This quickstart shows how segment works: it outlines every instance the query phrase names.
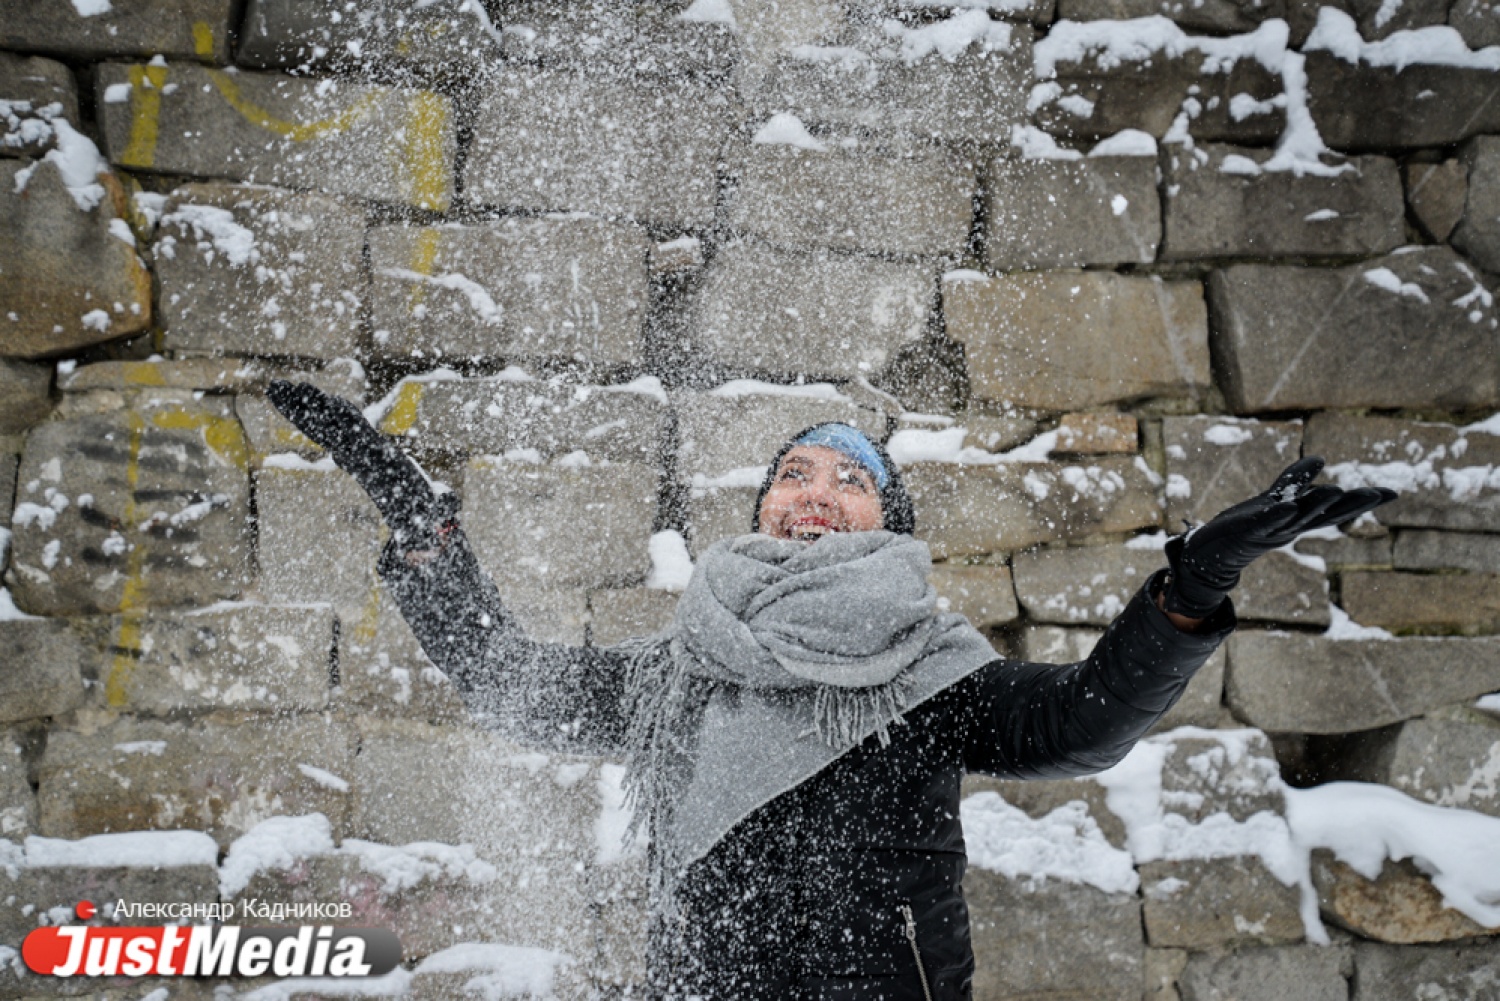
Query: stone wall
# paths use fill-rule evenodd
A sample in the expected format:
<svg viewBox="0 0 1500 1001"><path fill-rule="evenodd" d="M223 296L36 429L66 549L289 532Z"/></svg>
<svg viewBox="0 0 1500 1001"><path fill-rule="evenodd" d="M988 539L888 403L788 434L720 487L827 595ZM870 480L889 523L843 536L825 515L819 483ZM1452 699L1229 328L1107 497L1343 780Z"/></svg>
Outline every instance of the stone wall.
<svg viewBox="0 0 1500 1001"><path fill-rule="evenodd" d="M0 945L0 996L54 997L80 988L24 976L11 948L73 901L357 900L361 922L398 929L416 992L618 996L641 976L640 850L621 850L618 766L533 751L474 726L373 575L384 531L369 501L265 403L269 378L302 378L369 406L372 420L463 495L467 530L510 605L534 636L601 645L660 627L673 612L673 555L746 530L761 467L786 436L818 420L846 420L885 440L906 472L941 594L1010 656L1076 660L1156 566L1163 537L1261 489L1298 455L1323 455L1336 483L1395 485L1398 502L1257 563L1235 598L1243 623L1148 744L1171 827L1274 832L1164 850L1103 782L973 782L971 843L997 823L1058 825L1127 859L1119 885L1015 866L976 844L969 885L982 998L1495 998L1499 887L1466 908L1438 861L1314 854L1304 875L1267 855L1306 787L1347 779L1401 791L1455 830L1499 816L1500 638L1500 332L1500 15L1490 0L1366 2L779 0L326 2L0 2L0 502L11 515L0 543ZM189 849L158 840L153 869L98 834L196 831Z"/></svg>

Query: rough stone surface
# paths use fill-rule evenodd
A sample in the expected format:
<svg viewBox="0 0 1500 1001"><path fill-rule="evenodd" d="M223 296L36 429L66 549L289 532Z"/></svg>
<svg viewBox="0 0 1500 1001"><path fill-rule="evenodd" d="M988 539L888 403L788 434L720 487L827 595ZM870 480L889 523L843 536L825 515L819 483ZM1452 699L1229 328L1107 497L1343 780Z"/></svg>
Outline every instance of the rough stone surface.
<svg viewBox="0 0 1500 1001"><path fill-rule="evenodd" d="M92 731L52 731L39 768L40 831L48 837L75 838L116 831L188 828L207 832L225 847L260 821L272 816L321 812L341 831L348 793L333 789L299 769L302 764L347 779L352 772L344 727L320 716L269 717L234 722L167 722L124 717Z"/></svg>
<svg viewBox="0 0 1500 1001"><path fill-rule="evenodd" d="M1363 256L1388 252L1401 244L1404 238L1402 190L1395 160L1370 155L1345 161L1351 169L1333 176L1259 171L1259 166L1271 158L1274 150L1207 144L1197 147L1209 156L1203 162L1195 151L1173 146L1164 158L1166 197L1162 257L1171 260L1208 257Z"/></svg>
<svg viewBox="0 0 1500 1001"><path fill-rule="evenodd" d="M1152 156L1103 156L1069 160L1016 158L1002 155L991 160L986 177L985 266L994 271L1044 267L1145 263L1153 262L1162 236L1162 216L1156 184L1157 162Z"/></svg>
<svg viewBox="0 0 1500 1001"><path fill-rule="evenodd" d="M1377 728L1500 689L1500 642L1488 639L1417 638L1401 640L1331 640L1318 636L1240 631L1228 639L1228 703L1241 720L1270 732L1345 733Z"/></svg>
<svg viewBox="0 0 1500 1001"><path fill-rule="evenodd" d="M1003 625L1017 619L1020 615L1010 568L1003 565L975 564L938 564L933 567L931 581L938 594L938 608L964 615L971 624L980 629Z"/></svg>
<svg viewBox="0 0 1500 1001"><path fill-rule="evenodd" d="M1299 911L1300 895L1298 887L1281 884L1255 857L1231 857L1215 859L1144 863L1140 867L1145 928L1148 942L1154 947L1175 947L1197 950L1254 945L1279 945L1301 941L1305 932Z"/></svg>
<svg viewBox="0 0 1500 1001"><path fill-rule="evenodd" d="M1354 620L1364 625L1381 627L1397 633L1458 633L1470 635L1500 632L1500 573L1432 574L1356 572L1343 574L1341 581L1341 604Z"/></svg>
<svg viewBox="0 0 1500 1001"><path fill-rule="evenodd" d="M1300 457L1303 429L1300 422L1239 421L1229 417L1166 417L1161 424L1168 479L1166 493L1168 526L1175 531L1187 523L1202 524L1226 509L1267 489L1281 472Z"/></svg>
<svg viewBox="0 0 1500 1001"><path fill-rule="evenodd" d="M1103 626L1112 621L1152 574L1166 564L1163 554L1158 550L1132 549L1123 546L1051 547L1018 554L1013 557L1016 591L1031 620L1070 625L1085 624Z"/></svg>
<svg viewBox="0 0 1500 1001"><path fill-rule="evenodd" d="M0 159L0 303L4 303L7 322L0 329L0 355L27 358L48 357L146 329L151 321L151 277L136 253L134 245L116 236L112 227L123 226L117 201L123 202L123 192L113 174L101 174L98 186L80 189L81 206L53 163ZM23 170L33 171L23 185L15 183Z"/></svg>
<svg viewBox="0 0 1500 1001"><path fill-rule="evenodd" d="M1404 166L1403 171L1407 203L1413 215L1430 236L1437 241L1446 241L1463 216L1468 190L1468 167L1460 160L1448 160L1441 163L1417 163Z"/></svg>
<svg viewBox="0 0 1500 1001"><path fill-rule="evenodd" d="M467 465L464 484L465 526L481 564L499 580L549 587L608 587L641 582L649 568L648 543L656 511L657 470L636 464L575 467L477 459Z"/></svg>
<svg viewBox="0 0 1500 1001"><path fill-rule="evenodd" d="M0 944L18 948L26 933L39 925L47 911L60 907L71 913L74 901L90 900L99 907L100 915L92 925L108 924L103 913L113 913L117 902L166 904L213 903L218 901L218 872L212 865L165 865L157 866L99 866L30 866L14 871L11 879L0 873L0 890L9 898L0 919ZM34 997L50 994L54 991L33 984ZM69 914L69 924L81 924ZM25 996L9 990L7 996Z"/></svg>
<svg viewBox="0 0 1500 1001"><path fill-rule="evenodd" d="M153 0L114 0L108 8L96 9L85 4L86 14L72 4L38 4L25 0L5 0L0 5L0 48L47 52L78 59L130 55L196 59L222 64L228 61L231 18L235 6L232 0L189 0L167 8Z"/></svg>
<svg viewBox="0 0 1500 1001"><path fill-rule="evenodd" d="M1103 413L1064 414L1059 423L1057 445L1053 451L1064 454L1133 454L1139 451L1139 425L1136 418L1127 414Z"/></svg>
<svg viewBox="0 0 1500 1001"><path fill-rule="evenodd" d="M18 434L50 413L52 405L50 394L52 370L47 366L0 359L0 435Z"/></svg>
<svg viewBox="0 0 1500 1001"><path fill-rule="evenodd" d="M1242 620L1277 622L1310 626L1327 626L1331 620L1328 598L1328 583L1323 571L1304 561L1285 553L1271 553L1255 561L1242 575L1240 584L1231 595L1237 613Z"/></svg>
<svg viewBox="0 0 1500 1001"><path fill-rule="evenodd" d="M340 359L317 371L272 371L246 366L256 377L235 398L235 412L243 427L255 465L259 466L271 454L292 454L315 459L323 457L323 450L304 436L261 395L270 375L296 382L306 382L357 405L363 402L366 384L363 369L355 359ZM191 359L174 365L206 364L224 366L226 362L214 359Z"/></svg>
<svg viewBox="0 0 1500 1001"><path fill-rule="evenodd" d="M962 784L962 793L965 798L975 793L989 791L995 792L1012 805L1034 819L1040 819L1068 803L1083 802L1090 816L1099 826L1101 833L1112 846L1123 849L1127 838L1124 822L1107 807L1107 790L1090 778L1046 780L1014 780L998 779L975 773L965 775Z"/></svg>
<svg viewBox="0 0 1500 1001"><path fill-rule="evenodd" d="M1304 537L1296 543L1296 552L1324 560L1329 569L1392 569L1392 537L1386 532L1374 538L1357 538L1341 534L1335 538L1321 539Z"/></svg>
<svg viewBox="0 0 1500 1001"><path fill-rule="evenodd" d="M1207 953L1190 956L1178 983L1181 1001L1271 1001L1293 997L1308 1001L1347 1001L1349 994L1348 978L1353 966L1347 947L1303 946L1283 946L1224 953Z"/></svg>
<svg viewBox="0 0 1500 1001"><path fill-rule="evenodd" d="M593 646L611 646L630 638L649 635L659 632L670 624L677 605L678 595L667 591L641 587L595 591L589 597L589 640Z"/></svg>
<svg viewBox="0 0 1500 1001"><path fill-rule="evenodd" d="M752 384L745 393L737 390L745 384L730 383L705 393L678 396L673 400L677 418L677 474L683 481L711 482L734 471L753 467L764 468L778 450L793 436L812 425L833 421L851 424L877 441L885 439L885 416L857 405L849 398L785 395L775 392L755 392ZM760 477L745 485L759 486Z"/></svg>
<svg viewBox="0 0 1500 1001"><path fill-rule="evenodd" d="M256 359L188 358L168 359L158 358L151 360L103 360L58 372L57 388L67 394L109 389L120 393L165 388L224 393L263 393L270 381L276 379L308 382L357 402L363 393L364 379L361 367L352 359L338 359L321 369L275 364Z"/></svg>
<svg viewBox="0 0 1500 1001"><path fill-rule="evenodd" d="M75 125L79 122L77 87L69 70L63 63L39 57L28 58L0 52L0 156L39 156L56 146L56 130L49 124L53 118L62 118Z"/></svg>
<svg viewBox="0 0 1500 1001"><path fill-rule="evenodd" d="M715 541L745 534L754 530L752 522L758 488L758 486L731 486L698 488L691 490L687 504L686 526L690 552L695 558Z"/></svg>
<svg viewBox="0 0 1500 1001"><path fill-rule="evenodd" d="M562 356L598 366L640 362L643 320L649 296L647 272L648 239L637 227L588 218L507 220L488 224L432 227L382 226L370 231L369 252L372 272L371 317L378 352L396 358Z"/></svg>
<svg viewBox="0 0 1500 1001"><path fill-rule="evenodd" d="M1220 739L1204 736L1177 736L1170 739L1161 772L1164 810L1192 824L1199 824L1215 814L1228 814L1234 821L1243 822L1260 813L1282 814L1285 809L1279 766L1270 742L1264 734L1242 730L1230 738Z"/></svg>
<svg viewBox="0 0 1500 1001"><path fill-rule="evenodd" d="M1347 151L1442 146L1500 129L1500 103L1495 100L1500 81L1492 70L1411 64L1401 69L1350 62L1325 51L1307 52L1308 105L1321 136L1330 148Z"/></svg>
<svg viewBox="0 0 1500 1001"><path fill-rule="evenodd" d="M1366 939L1406 945L1472 938L1494 933L1444 905L1441 894L1409 859L1398 862L1384 861L1376 878L1369 879L1334 857L1332 853L1321 848L1312 852L1312 876L1323 918Z"/></svg>
<svg viewBox="0 0 1500 1001"><path fill-rule="evenodd" d="M505 27L503 43L506 61L573 67L585 65L613 73L651 78L691 75L719 80L733 69L741 46L731 26L713 21L688 20L679 16L689 5L676 0L669 3L592 3L559 5L546 0L505 0L500 15Z"/></svg>
<svg viewBox="0 0 1500 1001"><path fill-rule="evenodd" d="M329 602L340 607L363 601L375 578L374 566L384 540L380 514L358 483L343 471L305 468L262 468L255 476L258 530L257 553L260 592L269 600L294 603Z"/></svg>
<svg viewBox="0 0 1500 1001"><path fill-rule="evenodd" d="M1034 886L971 866L963 889L969 906L972 939L977 962L974 986L975 998L1029 996L1094 998L1103 1001L1137 1001L1141 992L1144 945L1142 938L1139 898L1125 893L1108 894L1089 885L1046 881Z"/></svg>
<svg viewBox="0 0 1500 1001"><path fill-rule="evenodd" d="M199 604L236 596L243 586L249 562L247 452L242 429L221 404L162 396L140 401L139 407L107 414L43 423L29 434L18 478L11 575L17 605L34 614L137 611L146 607Z"/></svg>
<svg viewBox="0 0 1500 1001"><path fill-rule="evenodd" d="M1365 756L1355 775L1360 779L1388 784L1416 798L1439 805L1480 812L1500 817L1500 724L1482 713L1459 711L1406 721L1397 731L1387 735L1377 750Z"/></svg>
<svg viewBox="0 0 1500 1001"><path fill-rule="evenodd" d="M1159 15L1167 17L1184 28L1192 31L1216 33L1241 33L1251 31L1266 19L1285 16L1284 4L1273 0L1206 0L1200 5L1178 4L1169 0L1058 0L1057 18L1075 21L1131 19Z"/></svg>
<svg viewBox="0 0 1500 1001"><path fill-rule="evenodd" d="M1349 1001L1395 1001L1424 996L1435 1001L1482 1001L1500 989L1500 943L1493 940L1482 944L1443 947L1399 948L1372 943L1360 943L1355 946L1356 985Z"/></svg>
<svg viewBox="0 0 1500 1001"><path fill-rule="evenodd" d="M477 113L474 142L465 166L464 187L468 197L483 204L539 210L583 211L675 226L704 226L712 221L717 189L717 166L727 134L728 98L724 92L691 80L640 80L594 72L528 67L503 73L490 83Z"/></svg>
<svg viewBox="0 0 1500 1001"><path fill-rule="evenodd" d="M414 718L441 723L454 723L463 719L466 713L458 693L445 676L428 658L385 587L373 586L359 605L339 608L338 661L338 685L331 695L335 706L363 713ZM504 595L507 610L517 614L516 592L513 588ZM531 628L532 623L526 623L528 634L537 639L553 638Z"/></svg>
<svg viewBox="0 0 1500 1001"><path fill-rule="evenodd" d="M1216 362L1223 368L1222 388L1232 409L1239 413L1329 407L1439 407L1460 409L1490 405L1500 399L1500 354L1494 350L1496 322L1492 298L1475 271L1445 247L1431 247L1379 258L1345 268L1319 269L1239 264L1211 274L1209 285ZM1419 350L1423 365L1411 365L1407 352ZM1328 309L1309 309L1308 303L1328 303Z"/></svg>
<svg viewBox="0 0 1500 1001"><path fill-rule="evenodd" d="M28 765L23 753L24 745L14 731L0 731L0 838L19 844L24 838L35 833L37 820L36 798L28 779Z"/></svg>
<svg viewBox="0 0 1500 1001"><path fill-rule="evenodd" d="M1345 488L1385 483L1387 474L1401 489L1398 498L1375 512L1380 523L1389 526L1488 532L1500 531L1500 483L1495 483L1491 470L1500 463L1500 435L1464 432L1451 425L1376 417L1358 417L1330 413L1313 415L1304 436L1304 453L1324 457L1328 463L1326 477ZM1493 565L1481 569L1493 572Z"/></svg>
<svg viewBox="0 0 1500 1001"><path fill-rule="evenodd" d="M1428 570L1453 569L1481 573L1491 572L1500 565L1500 537L1493 535L1419 530L1399 531L1395 537L1393 551L1394 567L1404 570Z"/></svg>
<svg viewBox="0 0 1500 1001"><path fill-rule="evenodd" d="M773 373L801 372L848 378L873 375L894 359L899 350L924 336L933 306L935 286L932 266L879 261L827 254L783 251L742 241L722 248L707 271L691 323L694 334L716 363L733 369Z"/></svg>
<svg viewBox="0 0 1500 1001"><path fill-rule="evenodd" d="M81 669L88 655L79 637L64 621L35 619L0 622L0 648L6 652L0 659L0 723L60 715L83 704L85 692Z"/></svg>
<svg viewBox="0 0 1500 1001"><path fill-rule="evenodd" d="M183 62L163 66L104 64L98 67L96 86L102 95L109 86L130 85L128 101L99 103L101 129L110 161L131 170L306 188L439 210L447 209L452 196L456 141L451 100L436 93L343 81L337 83L265 73L228 73Z"/></svg>
<svg viewBox="0 0 1500 1001"><path fill-rule="evenodd" d="M1448 10L1448 23L1459 32L1470 49L1479 49L1500 44L1500 15L1496 14L1497 6L1492 0L1456 0Z"/></svg>
<svg viewBox="0 0 1500 1001"><path fill-rule="evenodd" d="M968 242L976 184L974 165L959 154L931 146L889 140L860 142L848 149L833 138L817 151L779 143L753 142L738 153L737 187L730 215L733 226L775 244L854 249L895 254L957 255Z"/></svg>
<svg viewBox="0 0 1500 1001"><path fill-rule="evenodd" d="M917 510L921 513L916 535L929 543L935 560L1017 550L1042 542L1060 541L1098 533L1121 532L1158 525L1161 513L1158 498L1148 474L1131 460L1107 458L1086 467L1033 463L986 466L923 462L908 466L903 474Z"/></svg>
<svg viewBox="0 0 1500 1001"><path fill-rule="evenodd" d="M976 398L1044 409L1065 410L1148 396L1200 394L1210 382L1206 313L1201 285L1091 271L1006 275L980 280L948 281L942 286L947 333L965 346L972 392Z"/></svg>
<svg viewBox="0 0 1500 1001"><path fill-rule="evenodd" d="M1488 272L1500 271L1500 136L1482 136L1471 141L1463 150L1463 161L1468 169L1468 180L1463 214L1452 234L1452 244Z"/></svg>

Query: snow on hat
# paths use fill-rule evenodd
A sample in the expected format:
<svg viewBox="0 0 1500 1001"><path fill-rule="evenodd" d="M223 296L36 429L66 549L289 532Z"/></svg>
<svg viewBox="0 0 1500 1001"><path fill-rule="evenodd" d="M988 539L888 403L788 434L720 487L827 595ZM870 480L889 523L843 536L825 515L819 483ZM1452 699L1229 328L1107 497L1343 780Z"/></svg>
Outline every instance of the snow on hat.
<svg viewBox="0 0 1500 1001"><path fill-rule="evenodd" d="M835 421L807 428L790 439L772 458L755 501L752 514L751 532L758 531L761 504L772 484L776 471L787 452L798 446L818 446L831 448L852 459L868 470L876 482L881 503L884 529L897 534L911 534L915 527L915 517L911 501L898 470L883 447L852 426Z"/></svg>

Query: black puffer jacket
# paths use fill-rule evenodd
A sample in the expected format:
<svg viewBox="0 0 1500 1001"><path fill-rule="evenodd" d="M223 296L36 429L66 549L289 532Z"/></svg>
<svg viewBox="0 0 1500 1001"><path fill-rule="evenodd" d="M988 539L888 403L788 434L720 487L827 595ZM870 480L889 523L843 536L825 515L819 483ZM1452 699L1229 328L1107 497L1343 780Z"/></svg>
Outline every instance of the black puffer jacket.
<svg viewBox="0 0 1500 1001"><path fill-rule="evenodd" d="M1057 667L998 659L910 711L885 747L872 737L796 789L760 808L689 869L679 889L682 915L674 928L658 922L653 934L652 977L657 994L743 1001L754 999L924 1000L923 973L933 1000L967 999L974 965L961 887L966 861L958 808L961 777L971 771L1009 778L1040 779L1092 774L1117 762L1181 694L1188 680L1235 624L1228 602L1200 634L1177 631L1153 602L1159 574L1130 603L1085 662ZM430 563L414 568L388 548L380 569L425 651L451 678L469 707L518 739L553 749L607 753L620 749L626 723L623 693L624 656L607 650L530 642L504 608L460 533L454 533L446 549Z"/></svg>

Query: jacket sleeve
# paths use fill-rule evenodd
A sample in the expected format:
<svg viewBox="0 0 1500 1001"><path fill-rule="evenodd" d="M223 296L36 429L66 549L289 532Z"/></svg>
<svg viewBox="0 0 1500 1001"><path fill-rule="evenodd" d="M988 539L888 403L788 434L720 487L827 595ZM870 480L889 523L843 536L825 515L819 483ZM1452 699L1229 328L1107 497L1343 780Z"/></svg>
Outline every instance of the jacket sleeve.
<svg viewBox="0 0 1500 1001"><path fill-rule="evenodd" d="M1005 778L1042 779L1073 777L1099 772L1116 764L1181 695L1192 676L1236 625L1232 605L1226 600L1198 633L1178 630L1154 602L1167 571L1155 574L1110 625L1086 661L1063 666L996 660L960 683L958 701L966 769Z"/></svg>
<svg viewBox="0 0 1500 1001"><path fill-rule="evenodd" d="M377 569L428 657L447 675L473 715L519 742L545 749L581 753L608 753L621 747L627 718L625 695L626 656L611 650L538 642L529 638L502 603L494 583L480 567L461 529L454 529L430 561L412 566L393 540L382 553Z"/></svg>

